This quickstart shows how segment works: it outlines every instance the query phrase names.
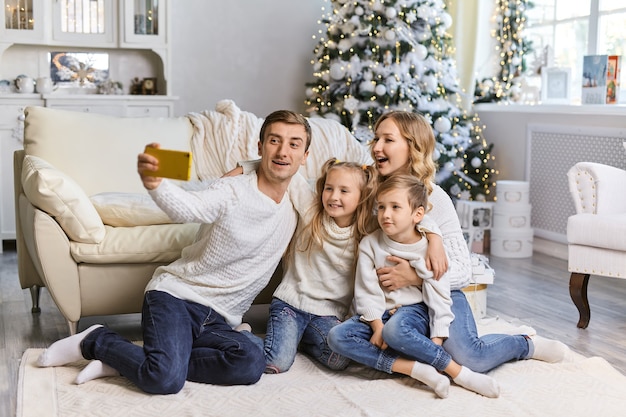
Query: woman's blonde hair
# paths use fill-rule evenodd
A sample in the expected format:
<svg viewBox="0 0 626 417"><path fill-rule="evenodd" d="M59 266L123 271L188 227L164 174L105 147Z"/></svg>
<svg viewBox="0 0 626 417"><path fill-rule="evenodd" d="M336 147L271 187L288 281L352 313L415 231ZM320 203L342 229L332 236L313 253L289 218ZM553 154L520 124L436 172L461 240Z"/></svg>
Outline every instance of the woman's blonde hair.
<svg viewBox="0 0 626 417"><path fill-rule="evenodd" d="M429 195L432 191L432 183L434 182L437 166L433 159L433 155L436 143L434 134L431 125L423 115L419 113L413 113L405 111L391 111L382 115L376 122L374 129L375 132L384 120L390 119L394 121L402 136L409 143L409 163L408 172L418 178L424 185L427 188ZM376 141L372 141L369 148L374 158L373 147Z"/></svg>
<svg viewBox="0 0 626 417"><path fill-rule="evenodd" d="M353 162L342 162L332 157L324 163L321 174L316 183L316 200L313 208L314 212L311 221L302 231L302 239L295 239L298 241L297 250L310 251L312 246L322 247L324 240L328 238L328 234L324 225L324 219L330 218L323 207L322 196L327 178L330 172L337 170L344 170L354 173L359 180L360 199L354 214L353 231L354 263L358 254L358 246L361 238L372 231L372 224L371 219L378 180L374 167Z"/></svg>

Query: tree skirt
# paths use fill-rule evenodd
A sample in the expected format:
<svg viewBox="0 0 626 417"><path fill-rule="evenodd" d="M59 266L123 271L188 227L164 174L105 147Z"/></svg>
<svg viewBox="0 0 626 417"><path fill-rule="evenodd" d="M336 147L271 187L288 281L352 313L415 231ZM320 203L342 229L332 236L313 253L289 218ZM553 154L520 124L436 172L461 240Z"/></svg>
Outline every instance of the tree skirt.
<svg viewBox="0 0 626 417"><path fill-rule="evenodd" d="M570 351L563 363L553 364L530 360L508 363L488 373L496 378L502 388L498 399L486 398L452 384L448 398L440 399L427 387L408 377L386 374L355 364L343 372L333 372L322 368L300 353L293 366L286 374L266 375L255 385L226 387L187 382L182 391L174 395L161 396L145 394L123 377L108 377L77 386L72 382L88 361L82 361L58 368L38 368L35 363L42 349L28 349L23 356L19 372L17 417L125 416L258 416L395 416L581 416L618 416L626 414L626 377L613 368L607 361L599 357L586 358ZM520 329L499 319L482 319L478 326L481 333L519 333Z"/></svg>

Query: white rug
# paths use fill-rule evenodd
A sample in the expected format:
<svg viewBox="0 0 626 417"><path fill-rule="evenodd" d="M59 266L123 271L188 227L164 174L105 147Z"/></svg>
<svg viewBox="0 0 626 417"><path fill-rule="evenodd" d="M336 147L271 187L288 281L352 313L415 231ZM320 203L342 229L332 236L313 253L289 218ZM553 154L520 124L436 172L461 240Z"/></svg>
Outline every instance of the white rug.
<svg viewBox="0 0 626 417"><path fill-rule="evenodd" d="M600 357L586 358L571 351L563 363L551 364L530 360L505 364L490 373L501 385L501 396L497 399L488 399L452 384L448 399L439 399L426 387L407 377L392 376L356 365L343 372L333 372L322 369L303 355L299 355L290 371L279 375L264 375L259 383L251 386L223 387L187 382L182 391L175 395L159 396L144 394L122 377L110 377L75 386L72 381L87 362L83 361L65 367L51 368L37 368L35 362L42 349L29 349L24 353L20 369L18 392L17 417L128 416L220 416L317 416L341 417L358 416L498 416L626 416L626 378ZM517 333L512 325L497 319L486 319L479 323L481 333L494 332Z"/></svg>

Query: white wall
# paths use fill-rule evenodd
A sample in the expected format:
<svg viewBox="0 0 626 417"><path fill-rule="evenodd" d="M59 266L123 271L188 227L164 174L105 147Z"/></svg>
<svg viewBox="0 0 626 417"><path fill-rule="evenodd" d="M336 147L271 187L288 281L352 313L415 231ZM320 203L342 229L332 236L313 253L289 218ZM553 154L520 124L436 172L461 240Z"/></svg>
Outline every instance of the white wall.
<svg viewBox="0 0 626 417"><path fill-rule="evenodd" d="M231 0L225 1L187 0L183 2L171 0L171 37L172 67L170 84L173 95L180 98L176 106L176 115L183 115L192 111L213 110L216 103L222 99L232 99L242 109L262 117L277 109L304 111L305 83L313 80L311 61L316 41L311 37L317 34L318 22L322 15L323 0Z"/></svg>

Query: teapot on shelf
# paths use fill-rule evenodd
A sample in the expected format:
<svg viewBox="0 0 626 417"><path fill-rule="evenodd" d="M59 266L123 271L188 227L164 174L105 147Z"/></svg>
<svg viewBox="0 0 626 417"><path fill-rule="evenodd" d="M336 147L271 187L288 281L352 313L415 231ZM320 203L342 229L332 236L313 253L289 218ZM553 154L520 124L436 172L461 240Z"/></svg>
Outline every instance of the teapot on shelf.
<svg viewBox="0 0 626 417"><path fill-rule="evenodd" d="M34 80L32 78L25 75L20 75L14 80L16 90L17 92L27 94L34 92L35 84Z"/></svg>

